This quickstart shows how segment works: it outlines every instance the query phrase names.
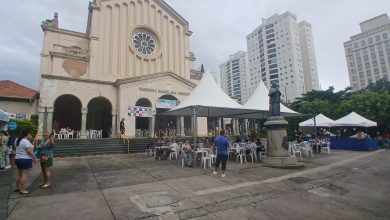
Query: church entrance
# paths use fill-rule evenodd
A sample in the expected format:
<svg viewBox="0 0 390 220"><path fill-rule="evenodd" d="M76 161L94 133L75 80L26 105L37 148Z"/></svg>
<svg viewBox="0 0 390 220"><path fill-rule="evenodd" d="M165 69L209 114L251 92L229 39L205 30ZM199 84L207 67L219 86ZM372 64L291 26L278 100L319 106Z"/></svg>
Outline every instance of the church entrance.
<svg viewBox="0 0 390 220"><path fill-rule="evenodd" d="M154 134L150 134L150 126L152 118L148 117L146 117L136 116L136 120L135 127L136 128L135 135L137 137L149 137ZM141 98L139 99L138 99L135 105L136 106L143 107L147 107L151 108L152 106L152 104L149 99L145 98Z"/></svg>
<svg viewBox="0 0 390 220"><path fill-rule="evenodd" d="M81 128L81 109L82 105L80 101L76 96L70 95L66 94L68 95L63 95L58 97L55 101L54 106L53 121L52 125L54 130L57 132L62 128L70 128L68 129L79 131Z"/></svg>
<svg viewBox="0 0 390 220"><path fill-rule="evenodd" d="M156 102L156 124L158 137L174 137L178 135L177 132L177 116L173 116L161 115L160 114L169 110L179 104L179 103L178 99L174 96L170 95L162 95Z"/></svg>
<svg viewBox="0 0 390 220"><path fill-rule="evenodd" d="M102 137L105 138L109 137L111 135L112 123L112 108L111 104L109 100L103 97L96 97L91 100L88 104L87 125L87 130L92 130L101 131L102 133Z"/></svg>

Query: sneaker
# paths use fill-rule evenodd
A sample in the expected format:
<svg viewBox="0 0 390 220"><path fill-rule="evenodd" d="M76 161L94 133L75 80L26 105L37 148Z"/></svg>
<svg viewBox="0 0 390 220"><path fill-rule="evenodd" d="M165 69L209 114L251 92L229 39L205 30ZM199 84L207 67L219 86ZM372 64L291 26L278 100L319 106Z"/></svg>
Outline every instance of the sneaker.
<svg viewBox="0 0 390 220"><path fill-rule="evenodd" d="M225 173L221 173L223 174L220 176L225 177L226 176Z"/></svg>
<svg viewBox="0 0 390 220"><path fill-rule="evenodd" d="M217 172L215 171L213 171L213 175L217 175Z"/></svg>
<svg viewBox="0 0 390 220"><path fill-rule="evenodd" d="M8 165L4 168L7 169L11 168L11 165Z"/></svg>
<svg viewBox="0 0 390 220"><path fill-rule="evenodd" d="M25 190L20 190L19 192L20 194L25 195L29 194L29 192Z"/></svg>

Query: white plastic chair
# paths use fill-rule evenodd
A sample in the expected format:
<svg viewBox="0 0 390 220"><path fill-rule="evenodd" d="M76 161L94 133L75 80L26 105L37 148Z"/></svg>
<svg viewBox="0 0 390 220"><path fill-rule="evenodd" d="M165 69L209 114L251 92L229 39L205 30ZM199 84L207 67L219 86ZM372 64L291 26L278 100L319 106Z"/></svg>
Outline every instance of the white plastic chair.
<svg viewBox="0 0 390 220"><path fill-rule="evenodd" d="M301 162L302 159L302 155L301 150L297 147L298 146L293 144L291 149L292 151L292 155L296 156L298 154Z"/></svg>
<svg viewBox="0 0 390 220"><path fill-rule="evenodd" d="M311 143L309 142L304 142L303 145L304 155L309 158L310 154L313 159L313 151L311 145Z"/></svg>
<svg viewBox="0 0 390 220"><path fill-rule="evenodd" d="M102 138L102 130L98 130L100 131L96 131L96 137L98 138Z"/></svg>
<svg viewBox="0 0 390 220"><path fill-rule="evenodd" d="M236 162L238 162L238 160L239 160L241 164L245 161L245 163L247 163L246 156L244 150L241 148L236 148L236 154L237 152L236 158Z"/></svg>
<svg viewBox="0 0 390 220"><path fill-rule="evenodd" d="M74 136L74 131L70 131L72 132L68 132L67 135L67 139L68 139L72 138L73 140Z"/></svg>
<svg viewBox="0 0 390 220"><path fill-rule="evenodd" d="M61 140L62 139L67 139L68 138L67 133L67 131L63 130L61 130L59 134Z"/></svg>
<svg viewBox="0 0 390 220"><path fill-rule="evenodd" d="M56 133L55 129L54 131L53 129L54 137L55 138L60 139L60 137L59 133Z"/></svg>
<svg viewBox="0 0 390 220"><path fill-rule="evenodd" d="M169 158L169 160L172 160L173 157L175 157L177 161L178 157L178 148L174 147L173 149L174 151L170 153Z"/></svg>
<svg viewBox="0 0 390 220"><path fill-rule="evenodd" d="M211 163L215 163L216 161L216 153L214 154L210 148L210 155L209 155L211 159Z"/></svg>
<svg viewBox="0 0 390 220"><path fill-rule="evenodd" d="M209 152L205 150L202 151L201 163L203 166L205 170L206 168L206 167L208 164L211 169L211 157L209 156Z"/></svg>
<svg viewBox="0 0 390 220"><path fill-rule="evenodd" d="M90 133L90 138L97 138L97 131L95 130L91 130Z"/></svg>
<svg viewBox="0 0 390 220"><path fill-rule="evenodd" d="M330 141L326 142L326 146L322 147L323 151L324 150L326 149L329 155L330 153L330 142L328 142Z"/></svg>

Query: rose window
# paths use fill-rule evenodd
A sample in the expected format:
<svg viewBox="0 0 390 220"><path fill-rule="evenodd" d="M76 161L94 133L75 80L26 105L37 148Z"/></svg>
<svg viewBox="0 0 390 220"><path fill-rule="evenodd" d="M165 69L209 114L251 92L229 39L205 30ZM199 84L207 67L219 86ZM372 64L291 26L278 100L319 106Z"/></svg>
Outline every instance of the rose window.
<svg viewBox="0 0 390 220"><path fill-rule="evenodd" d="M140 53L144 55L149 55L154 53L156 49L156 41L153 39L154 38L147 33L141 32L134 34L132 41L134 48Z"/></svg>

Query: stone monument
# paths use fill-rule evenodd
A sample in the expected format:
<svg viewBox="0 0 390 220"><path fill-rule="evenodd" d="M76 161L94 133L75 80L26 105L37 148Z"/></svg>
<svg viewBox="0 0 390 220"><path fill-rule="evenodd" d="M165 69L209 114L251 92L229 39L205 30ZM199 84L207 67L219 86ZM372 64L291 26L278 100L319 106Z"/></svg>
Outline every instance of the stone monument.
<svg viewBox="0 0 390 220"><path fill-rule="evenodd" d="M302 164L298 164L296 156L290 156L287 150L288 146L287 130L288 123L280 114L280 98L281 94L277 85L273 84L269 92L269 115L266 122L264 124L267 130L267 155L262 158L262 162L267 166L285 168L302 166Z"/></svg>

